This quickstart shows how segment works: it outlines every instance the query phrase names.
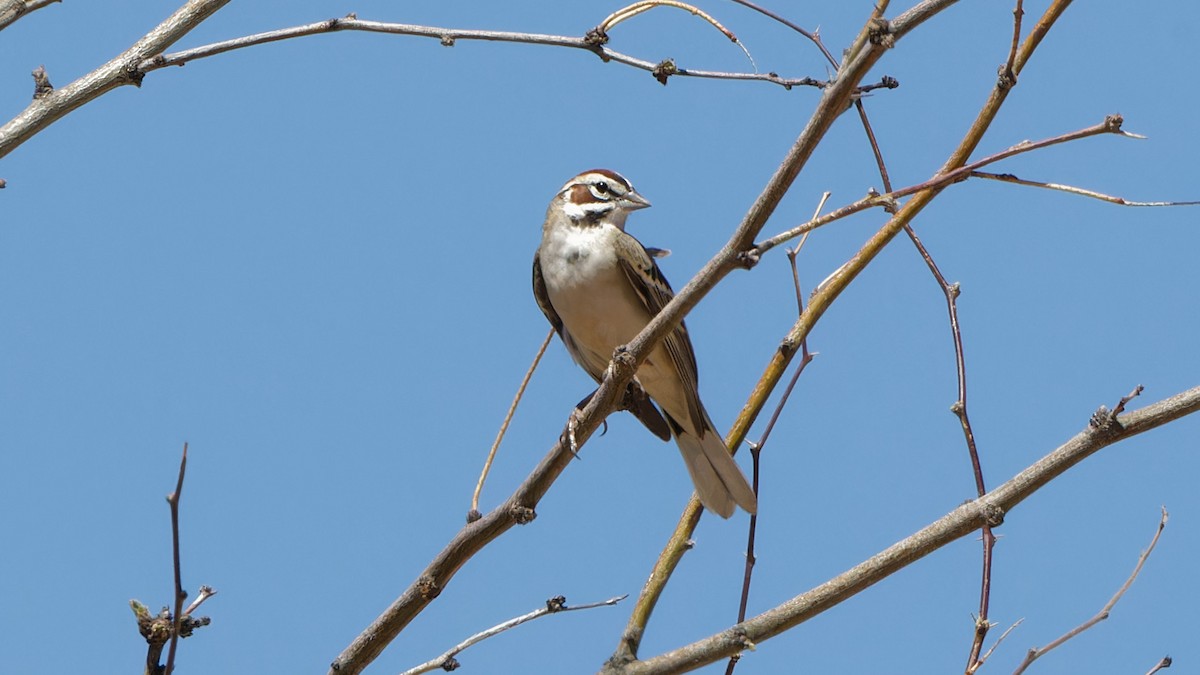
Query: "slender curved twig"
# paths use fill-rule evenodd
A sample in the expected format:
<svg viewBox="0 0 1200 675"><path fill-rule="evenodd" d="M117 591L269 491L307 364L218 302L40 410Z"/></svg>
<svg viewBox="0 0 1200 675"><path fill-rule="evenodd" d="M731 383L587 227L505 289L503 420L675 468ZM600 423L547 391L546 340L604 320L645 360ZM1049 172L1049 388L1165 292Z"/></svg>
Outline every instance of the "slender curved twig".
<svg viewBox="0 0 1200 675"><path fill-rule="evenodd" d="M566 600L564 596L557 596L546 601L545 606L523 615L510 619L467 638L439 656L413 668L405 671L400 675L418 675L436 670L452 671L459 666L455 656L472 646L480 642L524 623L552 614L615 605L629 596L624 595L603 601L571 606L565 604Z"/></svg>
<svg viewBox="0 0 1200 675"><path fill-rule="evenodd" d="M1122 130L1123 118L1119 115L1109 115L1101 122L1086 128L1033 142L1026 141L972 163L942 171L925 181L881 195L873 194L838 209L823 216L773 236L753 246L753 254L761 255L782 243L833 221L876 206L890 207L900 198L923 193L938 192L952 184L968 179L980 168L1017 155L1062 143L1104 134L1111 134L1132 138L1141 138L1141 136ZM1192 202L1178 202L1178 204L1192 204ZM1171 205L1177 203L1161 203L1161 205Z"/></svg>
<svg viewBox="0 0 1200 675"><path fill-rule="evenodd" d="M801 375L814 357L808 350L807 339L801 343L801 358L782 394L758 441L750 444L750 451L752 459L752 484L756 497L759 493L761 458L761 453L788 401ZM748 527L746 557L739 607L737 615L737 624L745 620L753 571L756 562L755 545L759 513L751 514ZM797 256L807 238L802 238L795 248L786 250L791 271L799 314L803 314L803 299L796 261ZM730 657L725 671L725 675L732 675L740 658L740 653ZM831 193L825 192L816 210L818 214Z"/></svg>
<svg viewBox="0 0 1200 675"><path fill-rule="evenodd" d="M1133 571L1122 585L1103 607L1094 616L1042 647L1038 648L1031 648L1027 653L1025 658L1014 671L1013 675L1020 675L1037 659L1099 623L1109 618L1111 611L1129 589L1140 573L1145 563L1154 549L1170 517L1164 506L1161 511L1160 521L1150 544L1140 555Z"/></svg>
<svg viewBox="0 0 1200 675"><path fill-rule="evenodd" d="M176 489L166 497L169 505L172 533L173 572L174 582L174 606L171 637L169 642L167 659L163 671L166 675L170 675L173 671L178 640L181 632L180 628L183 620L183 601L188 597L182 586L181 571L179 509L186 469L188 444L184 443L178 475Z"/></svg>
<svg viewBox="0 0 1200 675"><path fill-rule="evenodd" d="M1063 184L1022 179L1012 174L1005 173L1001 174L977 171L972 171L969 175L973 178L979 178L1021 185L1060 191L1075 195L1096 199L1117 205L1135 207L1158 207L1191 206L1200 205L1200 201L1136 201L1087 189Z"/></svg>
<svg viewBox="0 0 1200 675"><path fill-rule="evenodd" d="M243 48L294 38L344 31L359 31L432 38L437 39L445 46L452 46L460 40L474 40L518 43L582 49L596 54L604 61L612 61L653 73L661 63L641 59L613 50L593 38L518 32L461 29L363 20L350 15L343 17L236 38L167 54L160 54L144 60L137 65L141 72L146 73L170 66L180 66L192 61ZM825 84L811 78L783 78L771 73L743 73L702 70L676 67L674 75L712 79L761 81L776 84L787 89L797 86L822 86Z"/></svg>
<svg viewBox="0 0 1200 675"><path fill-rule="evenodd" d="M518 405L531 378L555 333L553 327L544 339L520 384L494 440L489 452L472 497L471 507L467 517L469 522L478 519L481 515L478 510L479 500L483 487L499 447Z"/></svg>

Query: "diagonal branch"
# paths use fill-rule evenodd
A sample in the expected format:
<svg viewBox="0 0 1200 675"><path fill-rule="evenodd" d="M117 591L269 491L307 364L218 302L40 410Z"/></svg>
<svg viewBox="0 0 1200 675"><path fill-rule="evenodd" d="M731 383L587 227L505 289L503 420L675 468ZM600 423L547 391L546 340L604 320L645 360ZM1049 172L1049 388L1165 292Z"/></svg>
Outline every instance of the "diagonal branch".
<svg viewBox="0 0 1200 675"><path fill-rule="evenodd" d="M77 108L120 86L129 85L140 85L144 72L138 67L143 61L168 48L226 4L230 0L189 0L169 17L115 58L64 87L45 92L34 98L27 108L0 128L0 158L5 156L33 136Z"/></svg>
<svg viewBox="0 0 1200 675"><path fill-rule="evenodd" d="M57 2L61 2L61 0L0 0L0 30L2 30L15 22L19 19L35 11L41 9Z"/></svg>
<svg viewBox="0 0 1200 675"><path fill-rule="evenodd" d="M1200 386L1121 416L1103 415L1104 423L1091 426L983 497L965 503L919 531L823 584L753 618L719 633L659 656L623 664L609 663L601 672L605 675L654 675L681 672L723 659L780 634L822 613L938 549L977 530L986 522L994 527L1001 524L1006 514L1042 487L1103 448L1200 410Z"/></svg>

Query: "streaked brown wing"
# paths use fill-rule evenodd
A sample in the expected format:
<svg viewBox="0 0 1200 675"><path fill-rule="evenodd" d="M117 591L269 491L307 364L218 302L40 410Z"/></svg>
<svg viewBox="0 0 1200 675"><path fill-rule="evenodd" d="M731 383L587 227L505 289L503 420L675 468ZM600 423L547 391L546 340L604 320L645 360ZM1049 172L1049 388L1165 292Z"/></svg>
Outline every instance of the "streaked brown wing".
<svg viewBox="0 0 1200 675"><path fill-rule="evenodd" d="M655 262L640 243L630 235L625 233L617 240L618 258L622 270L650 316L656 316L674 296L673 291ZM701 435L706 427L705 417L698 393L698 371L694 351L685 324L682 320L675 329L665 337L662 343L679 375L687 397L688 412L694 430Z"/></svg>
<svg viewBox="0 0 1200 675"><path fill-rule="evenodd" d="M534 297L539 307L559 336L563 338L563 322L551 304L540 265L539 254L535 252L532 269L532 281Z"/></svg>

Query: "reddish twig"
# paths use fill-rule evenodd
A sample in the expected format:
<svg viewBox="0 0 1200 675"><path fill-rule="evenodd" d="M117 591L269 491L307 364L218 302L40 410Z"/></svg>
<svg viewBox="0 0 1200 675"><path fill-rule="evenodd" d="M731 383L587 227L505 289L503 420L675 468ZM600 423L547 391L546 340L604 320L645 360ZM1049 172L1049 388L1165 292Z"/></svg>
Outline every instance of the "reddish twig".
<svg viewBox="0 0 1200 675"><path fill-rule="evenodd" d="M1002 151L957 168L940 172L925 181L883 194L873 194L796 227L773 236L753 246L753 253L759 256L786 241L834 221L876 206L885 206L890 212L900 198L930 191L939 191L952 184L968 179L978 169L1014 156L1062 143L1104 134L1114 134L1131 138L1144 138L1140 135L1122 131L1123 118L1119 115L1108 115L1102 123L1035 142L1024 141Z"/></svg>
<svg viewBox="0 0 1200 675"><path fill-rule="evenodd" d="M179 518L179 508L186 469L188 444L184 443L180 464L176 489L166 497L169 506L172 531L172 546L175 596L171 638L169 643L167 660L163 671L166 675L170 675L173 671L177 645L180 634L181 621L183 620L183 603L188 594L183 590L181 575L180 537Z"/></svg>
<svg viewBox="0 0 1200 675"><path fill-rule="evenodd" d="M813 355L809 352L806 337L801 343L801 359L783 392L779 401L758 441L749 445L752 459L752 486L756 496L760 493L760 462L761 452L784 408L801 374L813 359ZM744 575L737 618L737 624L745 621L748 605L748 599L754 566L756 562L755 547L756 534L759 514L751 514L748 528L746 558ZM804 238L796 247L786 251L792 275L798 309L798 313L802 314L804 309L803 299L796 262L797 255L804 243ZM725 675L732 675L740 658L740 652L730 657L725 671ZM829 196L827 191L816 210L818 214Z"/></svg>

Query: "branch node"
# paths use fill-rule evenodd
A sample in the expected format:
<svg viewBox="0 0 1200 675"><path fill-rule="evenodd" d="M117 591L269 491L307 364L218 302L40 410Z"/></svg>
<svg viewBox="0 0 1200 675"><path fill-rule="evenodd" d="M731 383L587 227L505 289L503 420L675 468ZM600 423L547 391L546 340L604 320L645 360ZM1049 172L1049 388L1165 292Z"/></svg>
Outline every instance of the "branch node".
<svg viewBox="0 0 1200 675"><path fill-rule="evenodd" d="M479 510L475 509L470 509L466 517L466 521L468 525L475 522L482 518L482 514Z"/></svg>
<svg viewBox="0 0 1200 675"><path fill-rule="evenodd" d="M982 514L988 527L995 528L1002 525L1006 514L1002 506L989 501L981 504L981 508Z"/></svg>
<svg viewBox="0 0 1200 675"><path fill-rule="evenodd" d="M517 524L524 525L529 523L536 519L536 511L529 507L518 505L511 507L510 514Z"/></svg>
<svg viewBox="0 0 1200 675"><path fill-rule="evenodd" d="M1121 128L1123 124L1123 116L1119 114L1113 114L1105 117L1104 124L1106 131L1110 133L1121 133Z"/></svg>
<svg viewBox="0 0 1200 675"><path fill-rule="evenodd" d="M652 72L653 77L663 85L667 85L668 80L671 76L679 73L679 69L673 59L668 58L659 62L655 67Z"/></svg>
<svg viewBox="0 0 1200 675"><path fill-rule="evenodd" d="M1010 90L1017 85L1017 77L1010 64L1006 63L998 66L998 77L996 85L997 89L1004 91Z"/></svg>
<svg viewBox="0 0 1200 675"><path fill-rule="evenodd" d="M628 350L627 345L621 345L615 351L610 366L613 378L624 378L626 374L634 372L635 368L634 359Z"/></svg>
<svg viewBox="0 0 1200 675"><path fill-rule="evenodd" d="M34 100L40 99L53 92L54 88L48 78L44 65L40 65L32 71L32 75L35 82Z"/></svg>
<svg viewBox="0 0 1200 675"><path fill-rule="evenodd" d="M583 39L585 44L597 50L602 46L608 43L609 37L605 31L599 25L587 31Z"/></svg>
<svg viewBox="0 0 1200 675"><path fill-rule="evenodd" d="M442 669L448 672L456 670L462 665L453 657L448 657L441 666Z"/></svg>
<svg viewBox="0 0 1200 675"><path fill-rule="evenodd" d="M881 17L876 17L871 20L868 32L868 39L871 44L885 47L890 49L895 45L895 39L889 21Z"/></svg>
<svg viewBox="0 0 1200 675"><path fill-rule="evenodd" d="M552 597L546 601L546 607L548 612L555 613L566 609L566 600L565 596L560 595Z"/></svg>
<svg viewBox="0 0 1200 675"><path fill-rule="evenodd" d="M431 600L439 596L442 589L436 580L431 576L427 575L423 575L415 584L417 591L424 599Z"/></svg>
<svg viewBox="0 0 1200 675"><path fill-rule="evenodd" d="M756 266L760 260L761 254L757 247L752 247L737 254L735 259L737 264L744 269L749 270Z"/></svg>
<svg viewBox="0 0 1200 675"><path fill-rule="evenodd" d="M124 70L126 78L135 86L140 88L142 82L145 76L145 72L141 67L141 63L133 63L131 62L125 66Z"/></svg>
<svg viewBox="0 0 1200 675"><path fill-rule="evenodd" d="M455 39L452 35L441 35L440 41L441 45L445 47L453 47L455 44Z"/></svg>

